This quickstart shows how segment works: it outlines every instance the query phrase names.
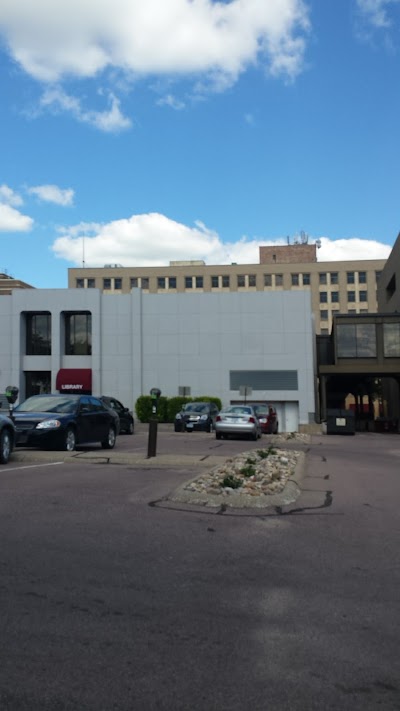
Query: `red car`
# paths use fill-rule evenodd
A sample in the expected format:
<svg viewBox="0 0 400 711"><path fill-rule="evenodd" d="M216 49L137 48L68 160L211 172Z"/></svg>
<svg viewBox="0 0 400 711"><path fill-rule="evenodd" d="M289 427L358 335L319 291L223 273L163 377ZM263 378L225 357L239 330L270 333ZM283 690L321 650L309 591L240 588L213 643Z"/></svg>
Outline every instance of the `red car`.
<svg viewBox="0 0 400 711"><path fill-rule="evenodd" d="M253 404L252 406L255 412L260 423L262 432L265 434L277 434L279 430L279 424L275 408L269 405L264 403L265 404Z"/></svg>

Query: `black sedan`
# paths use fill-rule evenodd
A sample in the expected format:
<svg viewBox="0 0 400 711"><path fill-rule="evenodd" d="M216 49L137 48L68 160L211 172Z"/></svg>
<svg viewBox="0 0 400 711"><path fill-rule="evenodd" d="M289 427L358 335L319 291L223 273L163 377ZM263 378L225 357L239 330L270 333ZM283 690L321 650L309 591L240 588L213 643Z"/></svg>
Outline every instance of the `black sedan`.
<svg viewBox="0 0 400 711"><path fill-rule="evenodd" d="M0 414L0 464L6 464L13 450L15 443L16 436L14 423L12 421L9 417Z"/></svg>
<svg viewBox="0 0 400 711"><path fill-rule="evenodd" d="M200 402L191 402L184 405L181 411L176 414L174 426L175 432L194 431L200 431L211 432L215 427L215 423L218 412L218 408L214 403L208 402Z"/></svg>
<svg viewBox="0 0 400 711"><path fill-rule="evenodd" d="M110 396L101 396L100 400L101 399L104 404L118 414L120 421L120 431L129 434L134 434L134 418L132 412L119 401L115 398Z"/></svg>
<svg viewBox="0 0 400 711"><path fill-rule="evenodd" d="M61 394L45 394L30 397L14 409L13 414L17 435L16 446L22 446L57 449L68 451L74 451L77 445L98 442L106 449L114 448L119 428L119 417L103 404L100 399L89 395Z"/></svg>

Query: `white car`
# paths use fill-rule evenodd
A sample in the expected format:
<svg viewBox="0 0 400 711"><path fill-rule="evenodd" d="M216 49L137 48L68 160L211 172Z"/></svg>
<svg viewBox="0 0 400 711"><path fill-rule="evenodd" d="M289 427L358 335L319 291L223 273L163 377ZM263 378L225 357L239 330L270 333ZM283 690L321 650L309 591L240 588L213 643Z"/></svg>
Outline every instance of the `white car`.
<svg viewBox="0 0 400 711"><path fill-rule="evenodd" d="M217 416L215 424L216 439L226 438L229 436L246 436L256 441L261 435L261 426L258 418L253 408L247 405L231 405L221 410Z"/></svg>

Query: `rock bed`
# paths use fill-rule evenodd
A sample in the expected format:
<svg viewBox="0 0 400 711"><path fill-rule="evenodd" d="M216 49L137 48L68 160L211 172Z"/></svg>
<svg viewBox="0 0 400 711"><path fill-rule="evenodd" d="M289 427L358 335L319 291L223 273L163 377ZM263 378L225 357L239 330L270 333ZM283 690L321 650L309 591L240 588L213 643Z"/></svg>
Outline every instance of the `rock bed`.
<svg viewBox="0 0 400 711"><path fill-rule="evenodd" d="M211 496L215 495L232 496L238 495L243 496L262 496L280 493L284 488L288 480L294 472L301 452L294 450L280 450L270 442L269 446L245 452L228 459L224 463L184 485L183 490L189 493Z"/></svg>

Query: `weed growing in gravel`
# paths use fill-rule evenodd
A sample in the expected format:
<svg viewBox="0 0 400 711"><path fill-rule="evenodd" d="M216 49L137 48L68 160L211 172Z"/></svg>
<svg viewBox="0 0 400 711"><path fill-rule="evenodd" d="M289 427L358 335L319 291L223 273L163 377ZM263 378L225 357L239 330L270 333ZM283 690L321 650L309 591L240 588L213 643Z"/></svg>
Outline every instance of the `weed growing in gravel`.
<svg viewBox="0 0 400 711"><path fill-rule="evenodd" d="M233 489L235 489L241 487L243 483L241 479L237 478L232 475L229 475L225 477L224 478L220 484L223 487L229 487Z"/></svg>
<svg viewBox="0 0 400 711"><path fill-rule="evenodd" d="M250 465L247 466L240 469L240 474L247 478L255 475L256 473L254 466Z"/></svg>
<svg viewBox="0 0 400 711"><path fill-rule="evenodd" d="M267 450L257 450L257 453L260 459L266 459L268 456L273 455L274 455L278 452L272 447L274 446L270 445Z"/></svg>

